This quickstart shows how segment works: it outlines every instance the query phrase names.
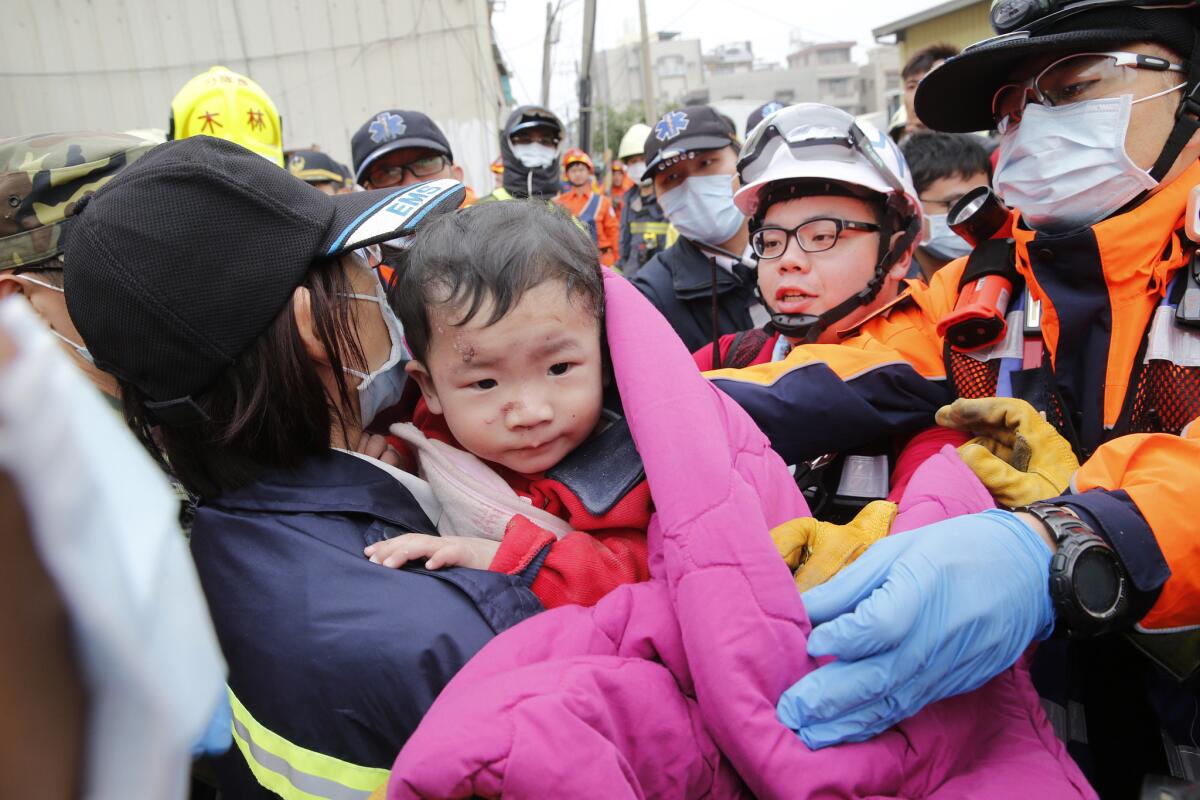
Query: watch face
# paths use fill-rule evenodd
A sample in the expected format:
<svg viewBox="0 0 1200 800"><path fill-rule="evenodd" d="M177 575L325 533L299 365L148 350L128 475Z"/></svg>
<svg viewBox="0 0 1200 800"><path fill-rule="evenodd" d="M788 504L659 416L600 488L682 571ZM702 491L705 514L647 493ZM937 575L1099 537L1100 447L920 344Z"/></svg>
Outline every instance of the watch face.
<svg viewBox="0 0 1200 800"><path fill-rule="evenodd" d="M1112 612L1120 596L1121 582L1121 575L1113 558L1106 550L1090 549L1081 553L1074 566L1072 578L1076 597L1080 605L1089 613L1098 617L1104 617Z"/></svg>

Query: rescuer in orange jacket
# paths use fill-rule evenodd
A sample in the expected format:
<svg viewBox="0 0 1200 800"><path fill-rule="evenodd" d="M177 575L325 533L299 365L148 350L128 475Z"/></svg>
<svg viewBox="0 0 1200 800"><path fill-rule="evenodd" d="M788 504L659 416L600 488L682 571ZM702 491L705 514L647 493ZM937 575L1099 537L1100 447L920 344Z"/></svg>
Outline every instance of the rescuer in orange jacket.
<svg viewBox="0 0 1200 800"><path fill-rule="evenodd" d="M621 160L613 160L610 165L610 172L605 187L605 194L609 198L613 208L615 218L619 221L623 211L625 199L629 190L635 188L636 184L630 178L627 173L626 165Z"/></svg>
<svg viewBox="0 0 1200 800"><path fill-rule="evenodd" d="M564 155L562 161L563 173L571 188L556 196L555 202L566 209L587 226L599 249L601 265L610 266L616 261L618 226L611 202L594 184L594 166L589 156L579 148L571 148Z"/></svg>
<svg viewBox="0 0 1200 800"><path fill-rule="evenodd" d="M1103 796L1131 796L1150 772L1200 779L1194 734L1196 660L1179 637L1200 627L1200 539L1193 510L1200 490L1200 319L1200 278L1188 201L1200 186L1199 4L1049 0L1043 5L997 0L991 18L1002 37L975 45L926 76L916 96L920 116L931 128L953 132L995 127L1003 134L994 185L1014 213L1011 246L998 239L940 272L846 334L841 345L801 345L781 362L709 375L752 415L791 464L924 427L938 408L956 397L1018 396L1032 402L1071 444L1081 463L1067 494L1017 511L991 511L884 539L831 581L803 595L814 628L808 652L836 658L784 692L779 716L812 747L867 738L937 700L975 688L1015 662L1032 642L1069 631L1039 646L1034 671L1058 731ZM1005 334L985 348L956 352L938 332L986 252L1015 268Z"/></svg>

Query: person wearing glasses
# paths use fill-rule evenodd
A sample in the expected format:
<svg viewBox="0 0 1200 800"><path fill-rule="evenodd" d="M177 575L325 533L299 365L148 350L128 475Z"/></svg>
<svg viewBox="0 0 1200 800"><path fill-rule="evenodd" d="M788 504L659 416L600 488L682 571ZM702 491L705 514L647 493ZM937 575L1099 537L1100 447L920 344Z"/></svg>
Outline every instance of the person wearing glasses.
<svg viewBox="0 0 1200 800"><path fill-rule="evenodd" d="M791 462L927 426L935 413L950 422L964 403L1002 396L1026 399L1034 414L975 421L973 433L993 429L989 466L1017 487L1039 479L1046 462L1026 446L1028 426L1042 411L1058 433L1057 453L1076 456L1080 466L1049 490L1017 493L1000 508L886 537L828 582L803 594L813 629L807 652L833 659L784 692L777 712L812 747L869 738L928 705L985 684L1039 642L1032 659L1035 679L1056 729L1101 796L1136 797L1148 774L1200 779L1193 722L1196 712L1194 631L1200 626L1200 550L1194 511L1200 484L1200 287L1195 200L1200 186L1200 3L1115 0L996 0L990 16L999 37L974 45L926 75L916 94L916 110L931 129L957 133L995 127L1001 137L994 187L1013 212L994 239L936 273L927 287L911 287L894 306L863 323L840 347L798 345L784 361L710 376L753 416L785 459ZM947 345L938 324L957 309L979 311L972 263L985 251L1013 276L1009 290L994 297L1008 319L1005 335L968 353Z"/></svg>
<svg viewBox="0 0 1200 800"><path fill-rule="evenodd" d="M855 120L846 112L823 104L805 103L784 108L767 117L764 129L751 135L737 164L742 185L733 198L737 208L749 218L750 245L757 263L757 293L772 317L764 326L720 337L720 358L714 362L711 342L693 354L700 368L739 367L783 359L797 342L837 343L839 329L849 327L895 299L909 270L915 238L921 227L922 208L899 147L867 124L859 125L886 168L882 171L848 139L835 144L827 142L829 130L849 131ZM797 146L779 148L781 130L785 130Z"/></svg>
<svg viewBox="0 0 1200 800"><path fill-rule="evenodd" d="M377 112L356 131L351 142L355 181L366 190L400 187L422 182L447 178L463 182L463 169L455 163L448 139L438 125L422 112L392 109ZM476 201L474 192L468 186L462 208Z"/></svg>

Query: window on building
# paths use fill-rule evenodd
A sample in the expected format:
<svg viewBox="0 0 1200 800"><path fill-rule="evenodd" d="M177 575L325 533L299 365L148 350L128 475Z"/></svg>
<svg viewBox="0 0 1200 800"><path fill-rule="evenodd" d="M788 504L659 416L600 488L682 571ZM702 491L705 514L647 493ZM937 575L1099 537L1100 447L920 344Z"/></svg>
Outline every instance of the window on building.
<svg viewBox="0 0 1200 800"><path fill-rule="evenodd" d="M818 80L818 93L823 96L838 97L845 97L851 93L852 85L852 78L844 77L838 78L823 78Z"/></svg>
<svg viewBox="0 0 1200 800"><path fill-rule="evenodd" d="M795 100L795 94L794 90L781 90L775 92L773 100L786 104L792 104Z"/></svg>
<svg viewBox="0 0 1200 800"><path fill-rule="evenodd" d="M825 65L848 63L850 62L850 51L847 49L824 49L819 51L818 56L818 64Z"/></svg>
<svg viewBox="0 0 1200 800"><path fill-rule="evenodd" d="M895 90L900 88L900 75L898 71L889 70L885 74L885 91Z"/></svg>
<svg viewBox="0 0 1200 800"><path fill-rule="evenodd" d="M681 76L686 75L686 59L681 55L670 55L658 59L656 66L656 72L661 77Z"/></svg>

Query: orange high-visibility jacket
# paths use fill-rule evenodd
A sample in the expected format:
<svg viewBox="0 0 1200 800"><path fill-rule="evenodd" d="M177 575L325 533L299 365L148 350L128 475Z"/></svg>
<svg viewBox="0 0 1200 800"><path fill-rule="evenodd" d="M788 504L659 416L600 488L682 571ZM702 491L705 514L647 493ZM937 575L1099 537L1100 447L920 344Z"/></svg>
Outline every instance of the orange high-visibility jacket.
<svg viewBox="0 0 1200 800"><path fill-rule="evenodd" d="M1185 275L1191 249L1181 236L1188 195L1200 182L1199 163L1134 209L1077 233L1048 236L1015 226L1016 265L1033 299L1041 302L1041 337L1050 377L1043 382L1055 388L1083 459L1069 493L1051 501L1072 507L1111 543L1127 568L1134 587L1131 599L1142 631L1163 632L1200 626L1200 534L1195 509L1200 500L1200 422L1192 423L1200 414L1200 332L1176 324L1168 290ZM735 398L757 421L789 464L851 449L884 437L928 427L937 408L957 396L995 395L1001 351L1012 346L1013 336L992 348L993 353L950 355L935 326L954 307L966 258L939 270L928 286L914 285L895 303L861 324L841 345L798 345L784 361L707 374L720 388ZM1021 353L1021 319L1008 320Z"/></svg>
<svg viewBox="0 0 1200 800"><path fill-rule="evenodd" d="M565 208L588 227L600 251L600 263L609 267L615 263L617 253L618 223L609 198L589 187L588 191L582 194L569 190L557 196L555 202Z"/></svg>

